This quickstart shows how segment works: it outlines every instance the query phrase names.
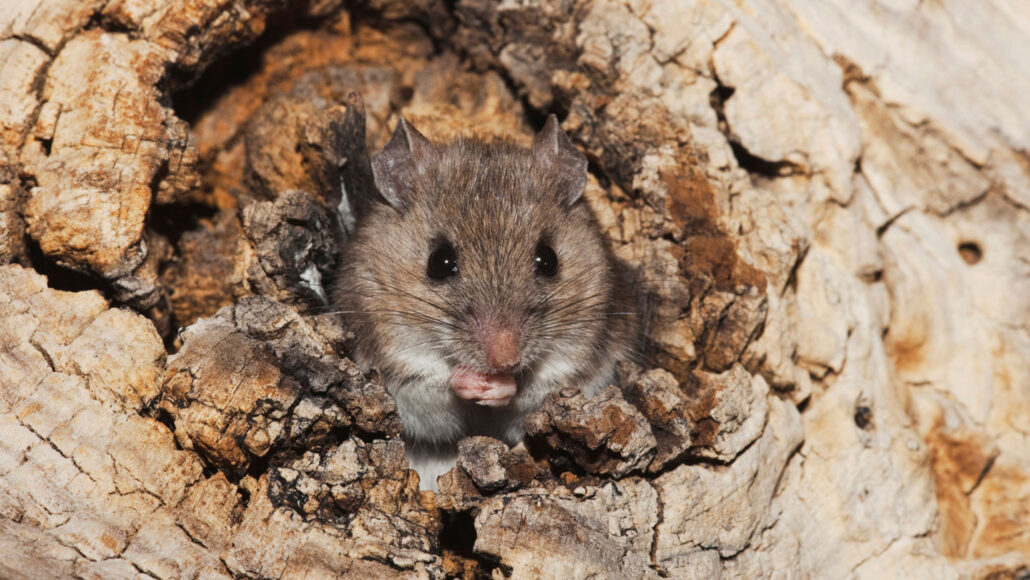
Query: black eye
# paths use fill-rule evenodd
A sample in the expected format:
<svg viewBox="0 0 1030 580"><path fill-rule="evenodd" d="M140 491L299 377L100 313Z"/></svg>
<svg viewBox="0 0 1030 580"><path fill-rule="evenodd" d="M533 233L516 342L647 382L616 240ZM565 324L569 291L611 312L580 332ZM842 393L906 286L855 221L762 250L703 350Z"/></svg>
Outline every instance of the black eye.
<svg viewBox="0 0 1030 580"><path fill-rule="evenodd" d="M536 248L534 260L537 274L548 277L552 277L556 275L558 270L558 259L556 254L552 248L542 240Z"/></svg>
<svg viewBox="0 0 1030 580"><path fill-rule="evenodd" d="M442 241L430 255L427 265L427 274L431 279L438 280L442 280L451 276L458 274L458 263L456 251L450 243Z"/></svg>

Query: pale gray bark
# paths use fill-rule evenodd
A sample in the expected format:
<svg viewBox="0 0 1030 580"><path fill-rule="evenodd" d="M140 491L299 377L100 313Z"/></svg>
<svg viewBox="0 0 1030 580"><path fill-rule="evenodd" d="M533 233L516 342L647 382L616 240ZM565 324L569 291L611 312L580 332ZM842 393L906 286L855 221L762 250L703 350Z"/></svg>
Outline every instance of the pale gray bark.
<svg viewBox="0 0 1030 580"><path fill-rule="evenodd" d="M0 390L0 577L138 578L494 575L504 577L1022 577L1030 567L1030 121L1030 8L1017 0L888 3L835 0L638 0L403 2L374 0L354 22L338 2L186 0L9 0L0 7L0 264ZM553 397L531 421L529 441L513 449L487 438L468 440L437 494L419 492L417 477L406 468L394 404L374 374L363 374L345 356L348 334L327 309L325 289L339 239L340 128L352 90L363 93L369 145L379 148L401 113L435 139L466 132L528 140L533 119L553 109L593 164L586 195L621 257L639 268L654 296L654 368L623 367L622 385L589 402L572 390ZM246 48L269 27L283 24L257 48ZM240 50L262 51L260 59L232 60Z"/></svg>

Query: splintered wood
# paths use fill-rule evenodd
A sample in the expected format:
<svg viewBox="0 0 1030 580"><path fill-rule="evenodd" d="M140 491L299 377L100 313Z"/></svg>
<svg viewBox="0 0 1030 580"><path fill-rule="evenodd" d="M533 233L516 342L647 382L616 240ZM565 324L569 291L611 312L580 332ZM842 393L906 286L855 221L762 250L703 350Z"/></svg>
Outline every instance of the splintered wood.
<svg viewBox="0 0 1030 580"><path fill-rule="evenodd" d="M512 3L373 0L352 15L338 0L6 0L0 8L0 572L3 578L631 577L646 578L862 577L1021 578L1030 570L1030 191L1030 59L1030 9L1009 0L918 2L887 8L873 1L545 0ZM619 257L639 270L651 313L647 364L620 366L620 383L590 400L569 384L527 419L527 441L513 448L484 436L462 441L457 466L439 479L439 493L423 492L406 463L397 408L375 371L363 372L346 356L351 338L329 304L337 254L350 226L346 188L362 183L368 152L380 149L401 114L438 140L467 132L525 141L546 112L559 112L564 128L591 161L586 197Z"/></svg>

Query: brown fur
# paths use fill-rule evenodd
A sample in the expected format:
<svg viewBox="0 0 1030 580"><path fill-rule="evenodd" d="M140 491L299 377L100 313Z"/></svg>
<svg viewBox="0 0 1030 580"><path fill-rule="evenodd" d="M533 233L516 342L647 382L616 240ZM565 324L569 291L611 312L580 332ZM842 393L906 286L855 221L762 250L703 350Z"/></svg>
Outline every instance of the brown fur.
<svg viewBox="0 0 1030 580"><path fill-rule="evenodd" d="M569 197L570 167L557 167L533 151L507 143L460 139L444 145L414 144L401 198L373 204L345 249L334 298L355 336L352 354L361 365L379 368L389 390L396 395L408 445L452 445L459 437L483 434L515 443L522 435L522 417L537 408L546 393L572 385L594 392L612 381L615 363L631 355L639 322L626 289L627 283L587 204L575 193ZM487 353L474 331L474 321L495 320L518 325L521 357L514 371L519 390L509 406L493 410L458 399L447 384L445 370L461 364L488 373ZM447 239L457 251L460 274L441 282L426 275L426 262L439 241ZM557 252L559 267L555 278L540 277L534 270L535 248L542 238ZM585 161L571 170L585 173Z"/></svg>

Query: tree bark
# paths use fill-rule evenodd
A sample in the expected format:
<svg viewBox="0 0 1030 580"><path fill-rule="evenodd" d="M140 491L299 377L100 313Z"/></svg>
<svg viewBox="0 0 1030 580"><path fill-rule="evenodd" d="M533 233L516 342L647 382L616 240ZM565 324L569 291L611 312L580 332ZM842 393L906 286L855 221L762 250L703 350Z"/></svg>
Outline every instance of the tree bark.
<svg viewBox="0 0 1030 580"><path fill-rule="evenodd" d="M1013 0L894 3L794 0L616 0L292 2L288 0L11 0L0 9L0 574L10 578L378 577L846 577L1023 578L1030 572L1030 119L1024 100L1030 89L1030 9ZM346 357L350 337L326 300L339 246L349 227L346 192L401 114L436 140L463 134L503 136L524 143L550 111L591 161L587 197L620 257L638 270L652 302L649 364L622 366L619 386L587 400L570 384L527 420L528 441L513 448L487 438L468 438L437 493L423 492L406 464L395 405L374 372L364 373Z"/></svg>

